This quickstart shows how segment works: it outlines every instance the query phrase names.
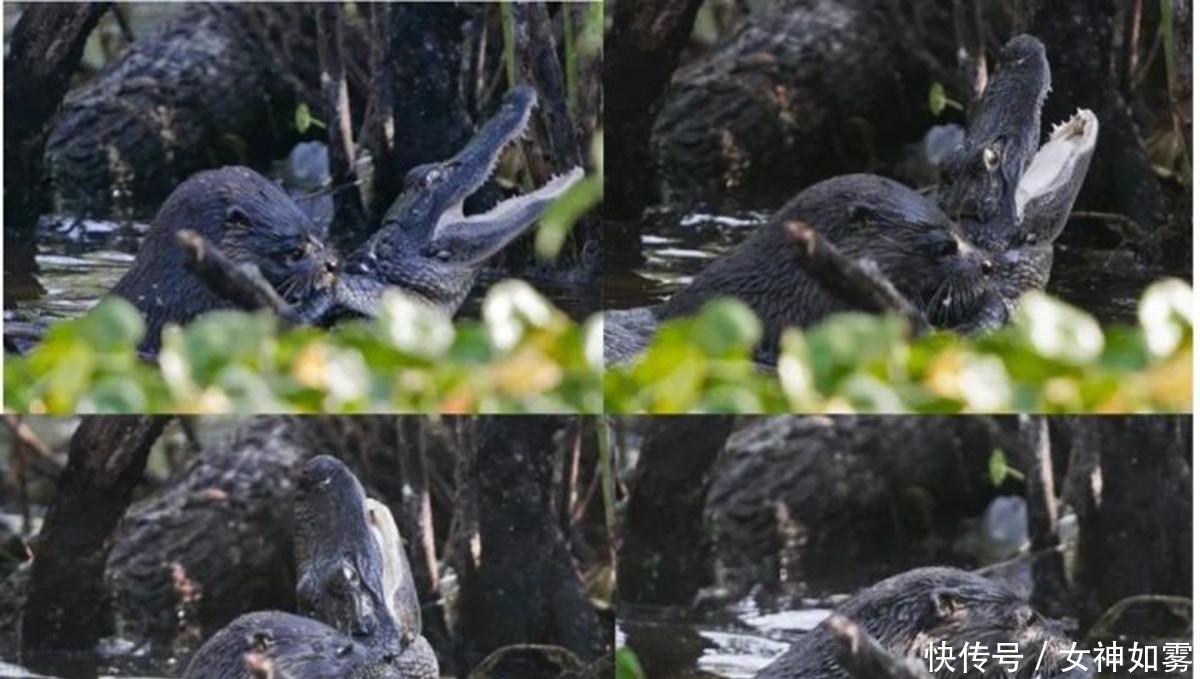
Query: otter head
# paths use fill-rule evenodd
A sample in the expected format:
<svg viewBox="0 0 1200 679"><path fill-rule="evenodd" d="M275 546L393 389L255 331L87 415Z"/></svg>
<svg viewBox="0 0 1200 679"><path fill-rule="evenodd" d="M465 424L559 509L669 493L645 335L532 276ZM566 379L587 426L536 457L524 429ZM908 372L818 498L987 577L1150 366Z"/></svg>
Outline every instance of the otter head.
<svg viewBox="0 0 1200 679"><path fill-rule="evenodd" d="M858 181L856 194L846 208L845 227L833 233L835 243L848 255L873 262L902 295L925 313L933 325L941 327L957 327L963 319L976 316L985 303L994 265L990 256L972 244L952 221L927 198L898 183L873 177L871 185Z"/></svg>
<svg viewBox="0 0 1200 679"><path fill-rule="evenodd" d="M307 679L431 679L437 676L435 662L433 672L411 673L406 666L400 666L385 652L361 643L316 620L277 611L261 611L240 616L209 639L192 658L184 674L184 679L249 679L253 677L303 677Z"/></svg>
<svg viewBox="0 0 1200 679"><path fill-rule="evenodd" d="M246 168L224 168L242 176L235 189L225 192L226 200L221 219L219 246L224 254L234 263L254 265L287 302L295 304L308 299L313 292L330 287L338 261L333 251L325 245L319 229L274 183Z"/></svg>
<svg viewBox="0 0 1200 679"><path fill-rule="evenodd" d="M520 84L508 92L499 110L461 151L449 160L417 166L407 174L404 189L385 215L382 228L370 240L348 258L340 284L343 305L360 314L373 315L384 287L399 287L452 315L464 299L484 263L532 225L555 199L582 177L582 169L576 167L531 193L506 199L485 213L465 216L462 204L490 178L503 151L524 133L537 98L534 89Z"/></svg>
<svg viewBox="0 0 1200 679"><path fill-rule="evenodd" d="M389 612L383 584L384 564L379 545L366 519L365 495L358 480L343 463L330 456L316 456L307 463L299 479L294 505L295 557L298 574L296 593L299 611L325 623L352 637L374 645L399 650L401 641L396 622Z"/></svg>
<svg viewBox="0 0 1200 679"><path fill-rule="evenodd" d="M1036 613L1025 599L1007 587L978 575L957 569L933 567L916 569L885 580L851 598L838 610L862 625L891 652L928 661L929 648L948 647L957 659L953 667L933 665L937 679L979 679L1003 676L1025 679L1060 677L1085 679L1094 673L1094 667L1085 652L1078 659L1083 668L1074 668L1066 653L1073 646L1060 626ZM979 666L969 663L964 666L962 652L967 647L975 648L976 643L984 650ZM1015 673L1004 674L1001 651L1018 655Z"/></svg>

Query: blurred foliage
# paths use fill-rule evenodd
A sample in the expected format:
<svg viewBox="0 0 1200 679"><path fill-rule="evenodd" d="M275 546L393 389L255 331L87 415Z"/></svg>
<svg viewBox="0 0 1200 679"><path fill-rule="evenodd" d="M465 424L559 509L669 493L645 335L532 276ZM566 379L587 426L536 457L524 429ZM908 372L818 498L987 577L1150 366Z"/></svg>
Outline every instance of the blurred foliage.
<svg viewBox="0 0 1200 679"><path fill-rule="evenodd" d="M636 655L633 650L627 647L622 647L616 650L615 659L615 670L616 679L645 679L646 676Z"/></svg>
<svg viewBox="0 0 1200 679"><path fill-rule="evenodd" d="M601 201L603 190L603 135L601 131L592 136L591 151L592 162L595 169L573 185L549 207L541 218L535 238L535 250L538 256L546 261L552 259L557 255L574 226L581 217Z"/></svg>
<svg viewBox="0 0 1200 679"><path fill-rule="evenodd" d="M505 281L492 286L483 303L482 320L453 323L441 313L395 291L385 295L379 317L345 323L329 331L310 327L282 330L272 314L223 311L204 315L185 327L168 326L156 364L140 359L137 350L145 325L135 308L120 298L106 298L83 318L58 324L28 357L8 357L5 366L5 403L8 410L44 413L99 412L366 412L379 411L518 412L599 411L601 404L602 337L599 316L577 325L522 281Z"/></svg>
<svg viewBox="0 0 1200 679"><path fill-rule="evenodd" d="M1007 412L1190 412L1192 401L1192 289L1183 281L1168 279L1148 287L1140 302L1137 326L1103 328L1087 314L1040 292L1026 295L1009 327L974 338L941 332L910 340L902 319L853 313L837 315L805 331L788 330L783 337L778 367L769 369L749 360L761 333L758 321L747 307L731 299L712 301L694 317L665 323L643 355L631 365L609 367L604 380L605 412Z"/></svg>

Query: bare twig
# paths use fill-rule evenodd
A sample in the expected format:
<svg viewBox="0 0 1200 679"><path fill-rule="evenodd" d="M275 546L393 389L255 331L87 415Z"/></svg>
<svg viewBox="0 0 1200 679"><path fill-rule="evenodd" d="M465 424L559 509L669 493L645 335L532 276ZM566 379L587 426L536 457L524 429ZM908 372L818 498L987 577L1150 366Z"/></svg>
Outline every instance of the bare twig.
<svg viewBox="0 0 1200 679"><path fill-rule="evenodd" d="M916 659L894 656L860 626L844 616L835 613L829 619L827 624L833 637L838 643L838 661L844 670L857 679L929 679L929 675Z"/></svg>
<svg viewBox="0 0 1200 679"><path fill-rule="evenodd" d="M64 463L55 457L54 453L48 445L40 439L37 435L20 416L11 414L4 414L4 423L14 440L29 450L35 453L35 457L29 458L29 463L32 470L52 480L57 478L63 469Z"/></svg>
<svg viewBox="0 0 1200 679"><path fill-rule="evenodd" d="M894 312L908 320L913 335L922 335L930 331L930 325L924 314L902 296L878 270L851 259L843 254L807 223L793 220L785 222L782 227L788 240L793 244L793 253L798 264L831 294L853 307L872 313Z"/></svg>
<svg viewBox="0 0 1200 679"><path fill-rule="evenodd" d="M294 311L256 270L239 267L230 261L200 234L187 228L177 233L177 239L184 252L185 266L208 286L210 290L245 310L269 309L281 318L286 324L297 325L299 321Z"/></svg>
<svg viewBox="0 0 1200 679"><path fill-rule="evenodd" d="M355 155L350 110L349 93L344 63L342 7L337 4L322 4L317 12L319 61L327 127L330 169L332 184L343 188L333 193L334 219L342 233L337 234L347 242L358 242L364 238L367 223L364 205L358 188L354 162Z"/></svg>

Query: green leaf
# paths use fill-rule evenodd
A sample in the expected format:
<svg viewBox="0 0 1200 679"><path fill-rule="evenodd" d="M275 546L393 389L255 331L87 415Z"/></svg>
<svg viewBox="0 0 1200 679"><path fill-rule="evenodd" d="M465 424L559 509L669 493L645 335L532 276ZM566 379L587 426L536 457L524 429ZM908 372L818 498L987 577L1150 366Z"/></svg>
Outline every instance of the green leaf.
<svg viewBox="0 0 1200 679"><path fill-rule="evenodd" d="M992 485L998 487L1003 484L1008 475L1009 467L1004 452L1000 449L995 449L990 455L988 463L989 477Z"/></svg>
<svg viewBox="0 0 1200 679"><path fill-rule="evenodd" d="M935 82L931 84L928 99L929 110L936 116L940 116L946 108L952 108L956 110L963 110L963 106L958 102L948 97L944 87L940 82Z"/></svg>
<svg viewBox="0 0 1200 679"><path fill-rule="evenodd" d="M616 679L645 679L646 676L634 651L627 647L622 647L617 650L615 654L615 668Z"/></svg>
<svg viewBox="0 0 1200 679"><path fill-rule="evenodd" d="M295 112L295 125L298 132L304 134L310 126L320 129L326 129L325 124L320 120L312 116L307 104L302 102L297 105Z"/></svg>

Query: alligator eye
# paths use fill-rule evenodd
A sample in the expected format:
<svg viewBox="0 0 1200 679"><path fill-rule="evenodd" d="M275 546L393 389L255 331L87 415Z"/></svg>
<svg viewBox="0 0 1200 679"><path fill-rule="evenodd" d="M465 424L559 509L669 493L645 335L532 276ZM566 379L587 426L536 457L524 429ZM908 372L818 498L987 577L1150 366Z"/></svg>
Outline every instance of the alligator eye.
<svg viewBox="0 0 1200 679"><path fill-rule="evenodd" d="M440 261L445 262L450 260L451 254L449 250L441 249L433 253L433 257Z"/></svg>
<svg viewBox="0 0 1200 679"><path fill-rule="evenodd" d="M1027 245L1033 245L1037 243L1038 239L1036 234L1032 232L1029 233L1024 236L1024 243Z"/></svg>
<svg viewBox="0 0 1200 679"><path fill-rule="evenodd" d="M352 653L353 649L352 645L348 644L345 644L337 648L336 653L337 657L347 657Z"/></svg>
<svg viewBox="0 0 1200 679"><path fill-rule="evenodd" d="M1000 159L1000 154L993 148L989 146L984 149L983 154L983 160L985 165L989 170L993 170L999 165Z"/></svg>

